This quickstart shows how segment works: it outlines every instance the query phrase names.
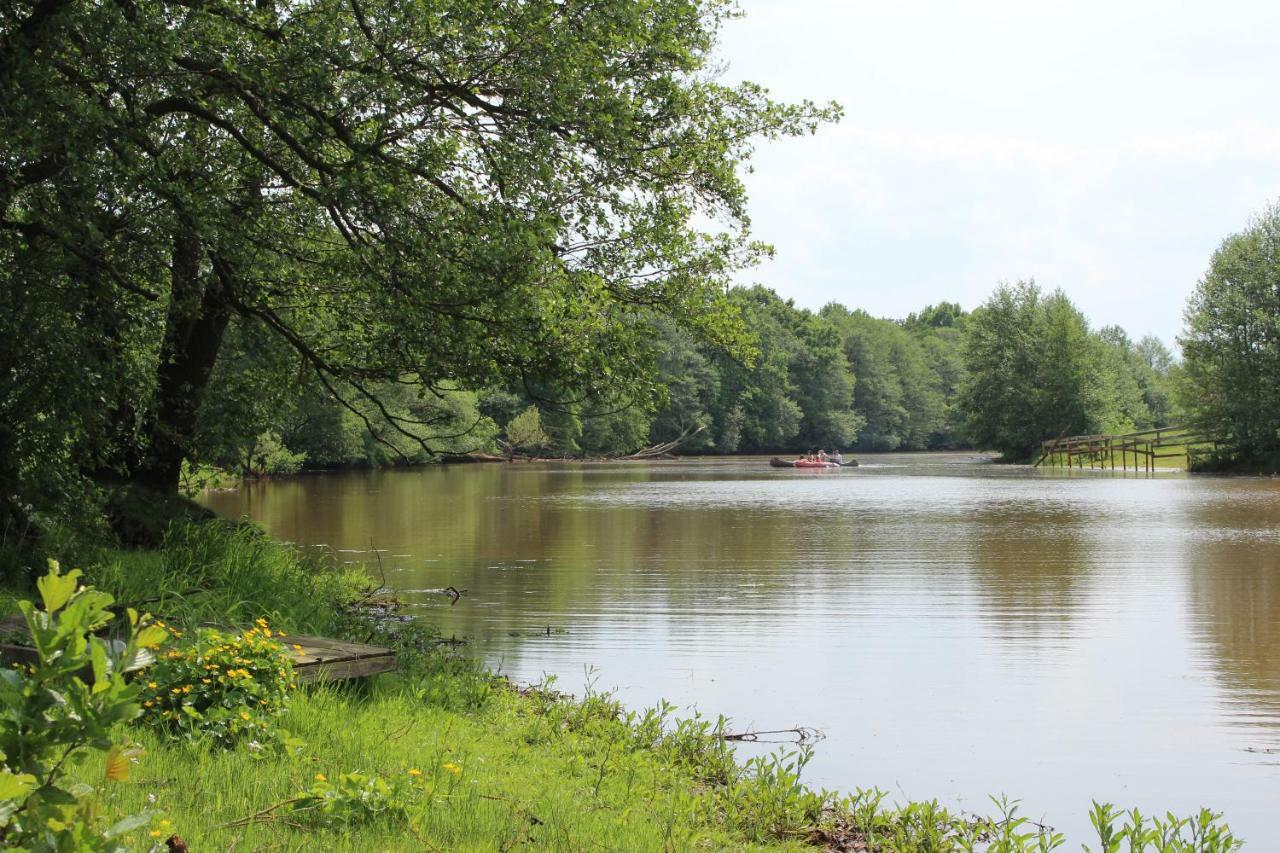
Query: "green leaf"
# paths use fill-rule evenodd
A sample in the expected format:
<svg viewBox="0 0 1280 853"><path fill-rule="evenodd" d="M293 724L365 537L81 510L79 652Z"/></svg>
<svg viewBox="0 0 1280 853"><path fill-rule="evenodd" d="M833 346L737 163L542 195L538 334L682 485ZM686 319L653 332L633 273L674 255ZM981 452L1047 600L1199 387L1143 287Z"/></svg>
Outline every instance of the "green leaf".
<svg viewBox="0 0 1280 853"><path fill-rule="evenodd" d="M112 839L137 829L148 824L153 816L152 812L142 812L124 818L111 826L103 834L103 838Z"/></svg>
<svg viewBox="0 0 1280 853"><path fill-rule="evenodd" d="M51 614L56 612L63 607L75 592L78 579L81 574L80 570L73 570L65 575L59 574L57 562L51 561L50 566L51 571L37 580L37 586L42 597L45 611Z"/></svg>
<svg viewBox="0 0 1280 853"><path fill-rule="evenodd" d="M107 657L105 645L101 640L95 637L90 639L89 644L93 678L93 693L96 694L109 689L109 663Z"/></svg>
<svg viewBox="0 0 1280 853"><path fill-rule="evenodd" d="M29 774L15 774L6 770L0 770L0 800L11 800L23 798L36 787L37 779Z"/></svg>
<svg viewBox="0 0 1280 853"><path fill-rule="evenodd" d="M135 641L137 645L143 648L153 648L162 644L168 639L169 635L165 629L156 625L148 625L137 632L135 636Z"/></svg>

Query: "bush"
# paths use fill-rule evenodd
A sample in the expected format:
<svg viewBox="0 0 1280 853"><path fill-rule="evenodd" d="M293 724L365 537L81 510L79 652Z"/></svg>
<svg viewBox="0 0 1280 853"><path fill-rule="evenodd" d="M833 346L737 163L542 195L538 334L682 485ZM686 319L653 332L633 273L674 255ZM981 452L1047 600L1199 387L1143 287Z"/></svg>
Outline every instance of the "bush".
<svg viewBox="0 0 1280 853"><path fill-rule="evenodd" d="M195 740L205 737L226 748L246 739L268 740L276 738L275 720L286 711L289 692L294 686L292 654L278 641L262 618L255 627L239 634L202 629L194 643L168 652L149 670L143 702L143 721L173 738Z"/></svg>
<svg viewBox="0 0 1280 853"><path fill-rule="evenodd" d="M62 575L56 561L49 561L50 572L37 582L44 608L38 611L30 601L19 602L38 661L26 667L0 670L0 847L73 852L126 850L120 839L149 822L150 814L132 815L106 827L99 814L93 789L86 785L65 786L63 775L70 763L78 763L91 751L107 752L105 781L127 780L131 763L140 753L121 744L116 737L119 727L139 714L137 685L125 683L124 671L143 656L143 649L154 648L166 640L169 632L129 610L129 634L115 655L96 633L113 621L111 595L79 585L79 570Z"/></svg>
<svg viewBox="0 0 1280 853"><path fill-rule="evenodd" d="M417 801L422 776L420 771L414 770L404 777L388 780L376 775L367 775L359 772L341 773L336 781L329 781L322 773L317 773L312 788L298 794L293 803L295 817L309 817L311 823L331 828L359 825L378 819L405 820L409 807Z"/></svg>

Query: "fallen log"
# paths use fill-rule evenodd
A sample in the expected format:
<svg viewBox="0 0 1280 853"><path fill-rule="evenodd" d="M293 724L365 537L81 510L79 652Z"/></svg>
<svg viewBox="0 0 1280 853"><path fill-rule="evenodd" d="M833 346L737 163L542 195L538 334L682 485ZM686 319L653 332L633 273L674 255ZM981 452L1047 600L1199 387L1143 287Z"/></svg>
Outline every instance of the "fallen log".
<svg viewBox="0 0 1280 853"><path fill-rule="evenodd" d="M642 460L660 458L673 458L672 451L684 444L703 431L706 426L699 426L695 428L688 429L674 440L653 445L636 451L630 454L614 456L609 458L621 460Z"/></svg>

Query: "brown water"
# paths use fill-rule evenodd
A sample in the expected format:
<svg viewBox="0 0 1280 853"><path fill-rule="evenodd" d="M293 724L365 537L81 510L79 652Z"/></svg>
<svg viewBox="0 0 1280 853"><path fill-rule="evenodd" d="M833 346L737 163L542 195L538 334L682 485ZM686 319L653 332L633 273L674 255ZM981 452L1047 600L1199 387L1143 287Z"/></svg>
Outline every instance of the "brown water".
<svg viewBox="0 0 1280 853"><path fill-rule="evenodd" d="M774 470L760 459L571 465L480 465L306 476L209 496L208 505L228 516L249 515L282 539L332 549L344 561L381 560L388 584L402 591L411 613L471 642L476 652L520 681L556 674L560 688L581 690L591 666L598 688L614 688L634 708L665 698L733 719L738 727L816 726L825 732L807 778L832 789L879 786L893 793L983 811L992 792L1022 798L1024 810L1084 841L1091 798L1152 812L1220 809L1253 850L1280 847L1280 480L1051 473L994 465L964 454L866 456L863 468L834 471ZM450 585L466 591L453 607L439 589Z"/></svg>

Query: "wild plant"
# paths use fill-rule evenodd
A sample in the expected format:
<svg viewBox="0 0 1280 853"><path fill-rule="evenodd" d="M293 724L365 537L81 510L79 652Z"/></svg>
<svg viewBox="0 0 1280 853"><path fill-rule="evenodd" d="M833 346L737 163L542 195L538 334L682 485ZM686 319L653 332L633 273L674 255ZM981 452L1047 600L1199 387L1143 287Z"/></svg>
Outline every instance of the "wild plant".
<svg viewBox="0 0 1280 853"><path fill-rule="evenodd" d="M1149 827L1144 816L1136 808L1126 813L1107 803L1094 802L1090 819L1098 838L1097 853L1117 853L1125 848L1130 853L1150 851L1157 853L1230 853L1243 846L1243 842L1235 838L1228 825L1221 821L1222 815L1203 807L1196 815L1180 818L1169 812L1164 818L1153 817ZM1084 844L1084 850L1093 853L1093 849Z"/></svg>
<svg viewBox="0 0 1280 853"><path fill-rule="evenodd" d="M827 815L835 798L829 791L813 791L801 782L801 773L812 757L812 747L804 743L793 751L783 751L749 759L744 766L744 771L736 781L726 787L721 795L724 811L730 823L736 826L749 840L758 841L803 837Z"/></svg>
<svg viewBox="0 0 1280 853"><path fill-rule="evenodd" d="M127 746L118 736L120 726L139 715L138 686L125 681L124 671L144 657L144 650L157 647L170 636L163 627L129 609L127 638L117 652L95 633L113 621L111 595L79 585L80 570L62 574L57 562L49 561L49 572L36 583L44 606L39 610L29 601L19 602L37 658L31 665L0 671L0 836L0 847L72 852L125 850L124 841L129 833L146 825L152 817L148 812L127 816L108 826L100 816L94 790L85 784L69 785L63 780L69 765L78 763L93 752L107 753L104 781L124 781L141 751Z"/></svg>
<svg viewBox="0 0 1280 853"><path fill-rule="evenodd" d="M164 653L148 671L143 694L143 721L173 739L206 740L228 748L244 741L259 745L277 742L276 720L286 711L290 691L294 688L293 655L302 651L300 645L287 650L264 620L260 618L254 627L240 633L201 629L192 643Z"/></svg>

